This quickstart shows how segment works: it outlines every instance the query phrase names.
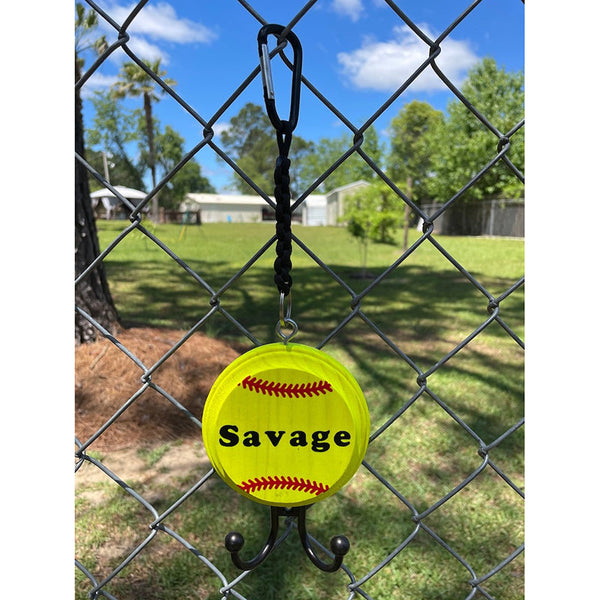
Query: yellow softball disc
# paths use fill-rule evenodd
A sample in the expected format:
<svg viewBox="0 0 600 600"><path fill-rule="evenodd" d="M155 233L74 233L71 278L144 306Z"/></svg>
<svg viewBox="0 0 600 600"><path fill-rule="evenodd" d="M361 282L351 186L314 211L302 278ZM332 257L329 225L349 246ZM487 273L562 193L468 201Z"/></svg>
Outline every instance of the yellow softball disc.
<svg viewBox="0 0 600 600"><path fill-rule="evenodd" d="M367 449L370 426L368 409L361 389L347 369L325 353L305 345L276 343L258 347L239 357L226 368L216 380L205 403L203 418L203 437L208 457L220 477L240 494L262 504L290 507L310 504L330 496L347 483L359 467Z"/></svg>

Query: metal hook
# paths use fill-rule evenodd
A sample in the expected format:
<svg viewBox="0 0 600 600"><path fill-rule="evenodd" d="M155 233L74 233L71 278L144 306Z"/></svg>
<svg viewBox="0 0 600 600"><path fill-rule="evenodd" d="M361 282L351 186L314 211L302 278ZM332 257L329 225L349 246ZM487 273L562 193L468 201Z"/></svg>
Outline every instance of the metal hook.
<svg viewBox="0 0 600 600"><path fill-rule="evenodd" d="M298 530L301 541L305 551L311 562L321 570L327 572L335 572L340 568L344 557L348 552L350 548L350 542L345 536L339 535L332 537L330 541L330 548L334 556L333 562L329 564L318 558L311 546L306 529L305 519L306 511L306 507L300 507L305 509L298 512Z"/></svg>
<svg viewBox="0 0 600 600"><path fill-rule="evenodd" d="M286 296L282 291L280 294L279 319L276 325L276 332L282 339L285 345L298 333L298 325L291 317L292 301L291 290L288 295L288 304L286 310L285 303ZM291 329L291 333L287 334L283 332L284 327Z"/></svg>
<svg viewBox="0 0 600 600"><path fill-rule="evenodd" d="M298 516L298 530L302 545L311 562L321 570L327 572L333 572L339 569L343 561L344 556L348 553L350 546L348 539L342 535L331 537L330 546L334 559L332 563L327 563L318 558L309 541L305 521L307 506L296 507L291 509L271 506L271 526L268 538L263 548L253 559L246 561L240 558L239 554L245 542L243 536L238 532L231 532L225 538L225 547L230 552L232 561L237 568L246 571L255 569L270 555L276 544L280 516Z"/></svg>
<svg viewBox="0 0 600 600"><path fill-rule="evenodd" d="M230 552L232 561L238 568L245 571L254 569L262 563L274 549L276 539L279 525L279 518L280 514L286 514L278 507L271 507L271 519L270 532L266 543L262 550L252 559L248 561L244 561L239 557L239 553L244 545L245 541L241 533L237 532L230 532L225 538L225 547Z"/></svg>
<svg viewBox="0 0 600 600"><path fill-rule="evenodd" d="M285 300L286 296L282 291L280 294L279 320L281 327L285 326L287 322L291 320L292 300L291 289L288 295L288 302L287 311L285 308Z"/></svg>
<svg viewBox="0 0 600 600"><path fill-rule="evenodd" d="M277 131L284 134L291 134L297 125L299 110L302 62L302 49L299 39L292 31L288 31L284 38L278 36L287 28L282 25L274 24L267 24L260 29L257 38L266 110L271 122ZM276 34L279 40L289 41L292 46L294 53L290 107L289 117L287 121L281 120L278 115L276 108L271 66L267 40L269 34Z"/></svg>
<svg viewBox="0 0 600 600"><path fill-rule="evenodd" d="M276 332L281 338L286 345L297 333L299 328L297 324L294 320L289 318L285 318L282 325L282 321L278 321L276 325ZM282 330L283 327L288 327L291 329L291 333L286 335Z"/></svg>

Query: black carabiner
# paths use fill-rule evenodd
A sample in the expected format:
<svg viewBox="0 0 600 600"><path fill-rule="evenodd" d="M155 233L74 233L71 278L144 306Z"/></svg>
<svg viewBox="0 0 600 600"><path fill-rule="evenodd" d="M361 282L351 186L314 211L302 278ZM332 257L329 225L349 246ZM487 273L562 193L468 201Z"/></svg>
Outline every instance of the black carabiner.
<svg viewBox="0 0 600 600"><path fill-rule="evenodd" d="M258 48L263 84L264 97L267 113L274 127L279 133L287 135L291 134L295 128L298 121L301 81L302 61L302 48L298 37L290 30L282 39L278 36L286 29L283 25L273 24L267 24L261 28L257 36ZM290 42L294 52L289 120L281 120L276 109L271 67L267 39L269 34L277 35L279 41L285 40Z"/></svg>

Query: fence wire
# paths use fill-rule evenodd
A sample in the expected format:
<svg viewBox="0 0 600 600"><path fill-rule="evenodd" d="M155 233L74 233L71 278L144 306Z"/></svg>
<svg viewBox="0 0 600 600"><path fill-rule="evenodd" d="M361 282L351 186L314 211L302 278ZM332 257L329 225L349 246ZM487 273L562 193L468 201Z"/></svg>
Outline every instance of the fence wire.
<svg viewBox="0 0 600 600"><path fill-rule="evenodd" d="M459 544L448 543L431 518L436 513L443 521L446 506L491 472L521 501L525 494L512 475L503 469L501 448L523 428L523 418L511 424L495 439L486 439L453 399L440 398L429 381L479 336L496 325L513 341L514 354L520 357L525 345L516 331L522 324L505 317L502 307L524 284L524 278L517 279L496 296L436 236L436 227L450 208L459 205L464 194L498 163L503 163L522 184L525 177L508 157L512 137L523 128L524 122L515 123L510 131L501 131L469 101L436 62L449 35L486 1L471 2L434 40L403 12L401 3L385 0L399 25L406 26L430 49L428 57L401 86L361 124L353 123L310 79L310 71L302 74L302 94L309 94L342 123L353 138L352 146L293 200L292 209L297 210L342 163L357 154L389 188L402 199L422 228L417 240L358 292L353 281L330 264L296 234L292 241L334 285L349 310L336 316L336 323L314 346L325 349L352 324L361 323L392 355L400 368L408 368L414 372L414 388L390 410L387 418L375 426L370 438L371 448L398 434L398 425L411 408L425 402L439 407L447 417L449 424L462 430L464 443L470 447L477 464L467 475L432 501L410 499L403 491L402 483L386 474L384 451L376 454L377 464L364 460L360 475L377 486L377 494L397 504L397 519L410 523L404 535L392 548L372 538L373 558L364 557L370 568L353 571L350 552L339 576L327 581L328 574L317 574L310 584L314 589L297 590L298 597L376 598L369 593L371 583L378 577L389 577L401 564L408 548L421 546L423 562L429 561L423 535L463 573L464 593L451 598L494 598L492 582L499 573L509 571L512 563L523 551L522 539L512 541L513 549L483 571L474 566L474 557L463 553ZM125 53L201 126L204 136L137 206L131 203L80 155L75 157L104 186L110 189L126 208L130 222L75 281L77 286L131 235L140 235L173 260L173 268L179 269L205 293L198 296L198 321L156 363L147 365L110 332L78 306L76 311L141 370L141 386L89 439L76 439L76 473L84 466L98 470L140 508L145 529L109 572L97 572L95 563L76 558L76 565L90 598L104 597L114 599L164 596L131 591L129 596L113 595L113 585L135 561L150 561L147 549L159 538L168 538L196 560L198 570L212 574L212 588L198 590L198 598L262 598L269 594L247 596L246 579L260 580L261 571L239 573L232 570L226 554L204 546L200 531L196 539L187 539L178 531L176 515L186 513L191 498L202 498L210 482L218 478L210 467L173 504L157 506L154 500L133 488L91 451L93 446L148 389L154 390L196 427L201 438L201 421L179 400L153 380L152 375L196 333L220 315L254 346L266 342L230 308L226 292L243 283L240 278L274 247L275 236L264 240L264 245L219 287L210 280L210 275L190 266L161 239L142 216L154 197L201 150L214 152L272 208L272 190L259 187L217 142L214 125L261 74L258 64L212 115L200 114L194 107L194 98L184 98L157 76L129 46L129 28L150 3L146 1L136 3L123 23L92 0L86 2L115 32L116 38L75 83L80 92L94 73L115 53ZM448 89L498 141L496 152L488 157L474 176L442 204L419 206L389 178L383 168L362 147L365 131L408 90L418 75L431 68ZM481 299L481 322L443 355L409 352L392 332L383 330L366 303L388 280L426 246L434 250ZM438 582L431 580L418 597L398 589L393 598L450 598L436 591ZM271 21L245 0L239 0L237 9L248 12L256 21L257 29ZM315 7L317 0L307 2L287 24L286 31L292 31ZM486 554L484 532L469 531L468 515L464 515L465 536L481 536L481 554ZM290 518L278 542L280 546L296 525ZM280 45L272 54L292 68ZM347 522L352 530L352 519L361 520L360 510L355 507ZM224 514L233 510L224 499L220 506ZM325 554L329 551L316 539L310 538ZM476 507L476 511L495 510L492 505ZM432 299L422 297L424 311ZM277 580L272 578L269 585L277 587ZM179 597L175 589L169 598ZM222 563L207 556L218 556Z"/></svg>

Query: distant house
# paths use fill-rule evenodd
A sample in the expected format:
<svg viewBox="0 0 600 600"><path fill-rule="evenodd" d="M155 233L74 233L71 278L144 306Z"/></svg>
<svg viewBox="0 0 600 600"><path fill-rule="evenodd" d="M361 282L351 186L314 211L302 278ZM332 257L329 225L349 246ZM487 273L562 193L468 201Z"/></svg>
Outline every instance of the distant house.
<svg viewBox="0 0 600 600"><path fill-rule="evenodd" d="M228 222L235 223L260 222L275 220L275 211L262 197L256 195L189 193L179 207L179 212L199 214L199 222L206 223ZM326 194L313 194L307 197L294 213L293 221L309 226L339 225L344 206L344 199L357 190L369 185L366 181L359 181L336 189ZM271 200L275 203L275 199L271 196Z"/></svg>
<svg viewBox="0 0 600 600"><path fill-rule="evenodd" d="M363 180L361 180L336 188L328 193L326 194L327 204L327 225L341 225L344 212L344 203L347 198L359 190L369 186L370 184Z"/></svg>
<svg viewBox="0 0 600 600"><path fill-rule="evenodd" d="M270 221L275 220L275 211L261 196L230 194L190 193L179 207L179 211L199 214L201 223L218 223L222 222L243 223ZM304 225L326 225L326 197L322 195L313 195L308 197L294 213L293 220ZM275 203L275 199L271 196L271 200Z"/></svg>
<svg viewBox="0 0 600 600"><path fill-rule="evenodd" d="M309 226L321 226L328 225L327 216L327 195L311 195L306 198L301 207L302 213L302 224Z"/></svg>
<svg viewBox="0 0 600 600"><path fill-rule="evenodd" d="M100 213L103 208L105 219L118 218L124 218L126 207L120 198L107 188L103 188L93 192L90 195L92 207L96 213ZM112 188L131 203L134 207L147 196L146 192L123 186L116 185ZM149 206L145 206L143 212L149 212Z"/></svg>
<svg viewBox="0 0 600 600"><path fill-rule="evenodd" d="M217 223L221 222L246 223L259 222L263 220L263 209L268 206L264 199L257 195L221 194L199 193L188 193L185 200L180 204L179 212L187 212L200 213L200 222L205 223Z"/></svg>
<svg viewBox="0 0 600 600"><path fill-rule="evenodd" d="M524 205L522 200L482 200L477 202L465 204L458 203L450 207L441 215L436 218L434 226L436 234L453 235L481 235L519 237L524 236ZM263 198L257 195L221 194L188 194L185 201L179 206L179 214L184 216L183 222L211 223L224 222L240 223L245 222L266 222L275 220L275 211ZM371 186L367 181L361 180L337 188L325 194L312 194L293 212L293 222L309 226L344 226L343 217L347 199L360 190ZM434 214L439 208L440 204L426 204L421 207L425 214ZM422 231L422 219L419 219L418 230ZM404 215L403 210L398 223L403 223Z"/></svg>

